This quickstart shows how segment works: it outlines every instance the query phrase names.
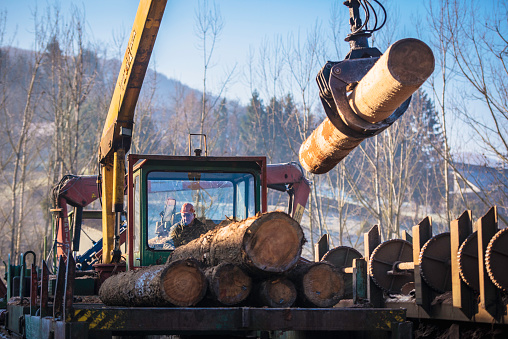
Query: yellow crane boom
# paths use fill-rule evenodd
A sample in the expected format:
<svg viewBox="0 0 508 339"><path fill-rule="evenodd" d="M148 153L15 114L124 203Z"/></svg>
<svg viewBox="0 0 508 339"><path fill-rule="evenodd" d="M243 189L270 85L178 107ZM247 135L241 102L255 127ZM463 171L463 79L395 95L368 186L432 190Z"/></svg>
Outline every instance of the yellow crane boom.
<svg viewBox="0 0 508 339"><path fill-rule="evenodd" d="M103 247L103 263L110 263L112 259L112 251L115 246L115 222L119 223L120 213L123 209L123 196L125 165L125 155L130 147L134 117L134 112L144 78L165 8L167 0L141 0L137 12L125 54L114 91L100 142L99 153L99 161L101 166Z"/></svg>

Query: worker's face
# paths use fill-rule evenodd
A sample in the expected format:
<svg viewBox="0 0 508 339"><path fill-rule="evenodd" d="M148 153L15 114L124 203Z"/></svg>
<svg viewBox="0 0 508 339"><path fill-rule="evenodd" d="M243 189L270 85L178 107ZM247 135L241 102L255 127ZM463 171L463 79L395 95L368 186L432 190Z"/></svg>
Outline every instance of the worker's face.
<svg viewBox="0 0 508 339"><path fill-rule="evenodd" d="M184 224L187 225L188 225L193 221L194 217L194 213L182 213L182 219Z"/></svg>

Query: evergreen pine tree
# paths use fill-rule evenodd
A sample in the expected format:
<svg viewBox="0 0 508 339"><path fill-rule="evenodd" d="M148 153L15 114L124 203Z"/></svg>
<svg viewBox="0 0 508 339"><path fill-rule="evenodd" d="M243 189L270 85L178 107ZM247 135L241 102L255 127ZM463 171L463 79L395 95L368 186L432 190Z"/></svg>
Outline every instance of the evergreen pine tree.
<svg viewBox="0 0 508 339"><path fill-rule="evenodd" d="M268 139L267 130L267 113L258 92L254 91L251 99L246 111L246 113L241 120L240 127L240 138L246 149L246 153L250 155L265 155L266 153Z"/></svg>

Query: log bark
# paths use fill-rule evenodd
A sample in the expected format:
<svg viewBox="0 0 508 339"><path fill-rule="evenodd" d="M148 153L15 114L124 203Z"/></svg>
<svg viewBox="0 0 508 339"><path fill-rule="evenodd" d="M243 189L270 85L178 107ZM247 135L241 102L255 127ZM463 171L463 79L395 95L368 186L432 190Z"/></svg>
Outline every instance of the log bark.
<svg viewBox="0 0 508 339"><path fill-rule="evenodd" d="M344 296L345 287L343 275L337 268L330 264L325 262L311 263L306 263L301 261L292 271L288 272L288 276L295 284L298 294L298 301L300 306L309 307L332 307L338 303Z"/></svg>
<svg viewBox="0 0 508 339"><path fill-rule="evenodd" d="M269 212L221 227L210 231L199 238L183 246L176 248L167 262L188 258L194 258L208 266L215 266L223 262L228 262L250 270L256 274L263 273L282 273L293 267L300 257L302 246L305 241L303 232L299 224L287 214L282 212Z"/></svg>
<svg viewBox="0 0 508 339"><path fill-rule="evenodd" d="M252 278L244 272L239 266L229 263L222 263L217 266L209 268L204 271L208 281L208 289L212 299L220 303L220 304L229 306L239 304L245 300L250 294L252 286Z"/></svg>
<svg viewBox="0 0 508 339"><path fill-rule="evenodd" d="M297 296L297 292L295 286L292 281L284 277L279 277L262 281L256 285L255 300L256 306L266 306L274 308L286 308L290 307L295 303Z"/></svg>
<svg viewBox="0 0 508 339"><path fill-rule="evenodd" d="M207 287L206 277L200 268L199 263L194 260L177 260L167 265L160 265L144 267L134 271L129 271L112 276L104 281L99 291L99 297L104 304L111 306L178 306L183 307L192 306L196 304L204 297Z"/></svg>

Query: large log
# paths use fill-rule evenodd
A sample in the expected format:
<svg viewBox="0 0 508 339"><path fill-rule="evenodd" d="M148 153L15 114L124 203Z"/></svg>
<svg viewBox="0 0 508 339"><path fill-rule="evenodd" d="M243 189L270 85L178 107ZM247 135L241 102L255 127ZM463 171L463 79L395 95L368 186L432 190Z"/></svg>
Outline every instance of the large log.
<svg viewBox="0 0 508 339"><path fill-rule="evenodd" d="M206 277L199 266L199 263L191 259L186 260L180 260L172 262L168 265L160 265L145 267L139 269L118 274L106 279L99 291L99 297L104 304L111 306L179 306L183 307L192 306L196 304L204 297L207 287Z"/></svg>
<svg viewBox="0 0 508 339"><path fill-rule="evenodd" d="M367 123L377 123L386 119L424 83L434 70L434 57L430 48L424 43L416 39L402 39L391 45L368 72L359 82L347 99L353 112ZM302 166L311 173L320 174L326 173L345 157L368 136L350 135L344 130L340 131L327 117L300 146L299 159ZM362 128L347 125L355 130L361 130Z"/></svg>
<svg viewBox="0 0 508 339"><path fill-rule="evenodd" d="M250 294L252 286L252 278L244 272L239 266L229 263L222 263L217 266L210 267L204 271L208 281L209 292L214 301L216 301L223 305L229 306L238 304L244 301Z"/></svg>
<svg viewBox="0 0 508 339"><path fill-rule="evenodd" d="M297 296L297 292L293 283L288 279L284 277L276 277L278 278L273 278L259 282L255 288L256 292L254 293L255 297L254 303L259 306L266 306L274 308L286 308L291 307L295 303Z"/></svg>
<svg viewBox="0 0 508 339"><path fill-rule="evenodd" d="M194 258L208 266L215 266L222 262L229 262L248 269L255 273L282 273L293 267L300 257L302 246L305 241L303 232L299 224L287 214L282 212L269 212L252 217L239 222L235 222L223 227L212 230L183 246L177 247L169 258L167 262L188 258Z"/></svg>
<svg viewBox="0 0 508 339"><path fill-rule="evenodd" d="M344 296L345 286L342 272L331 264L326 262L306 262L300 261L296 267L288 273L289 278L294 282L298 293L298 301L300 306L309 307L331 307L337 304Z"/></svg>

